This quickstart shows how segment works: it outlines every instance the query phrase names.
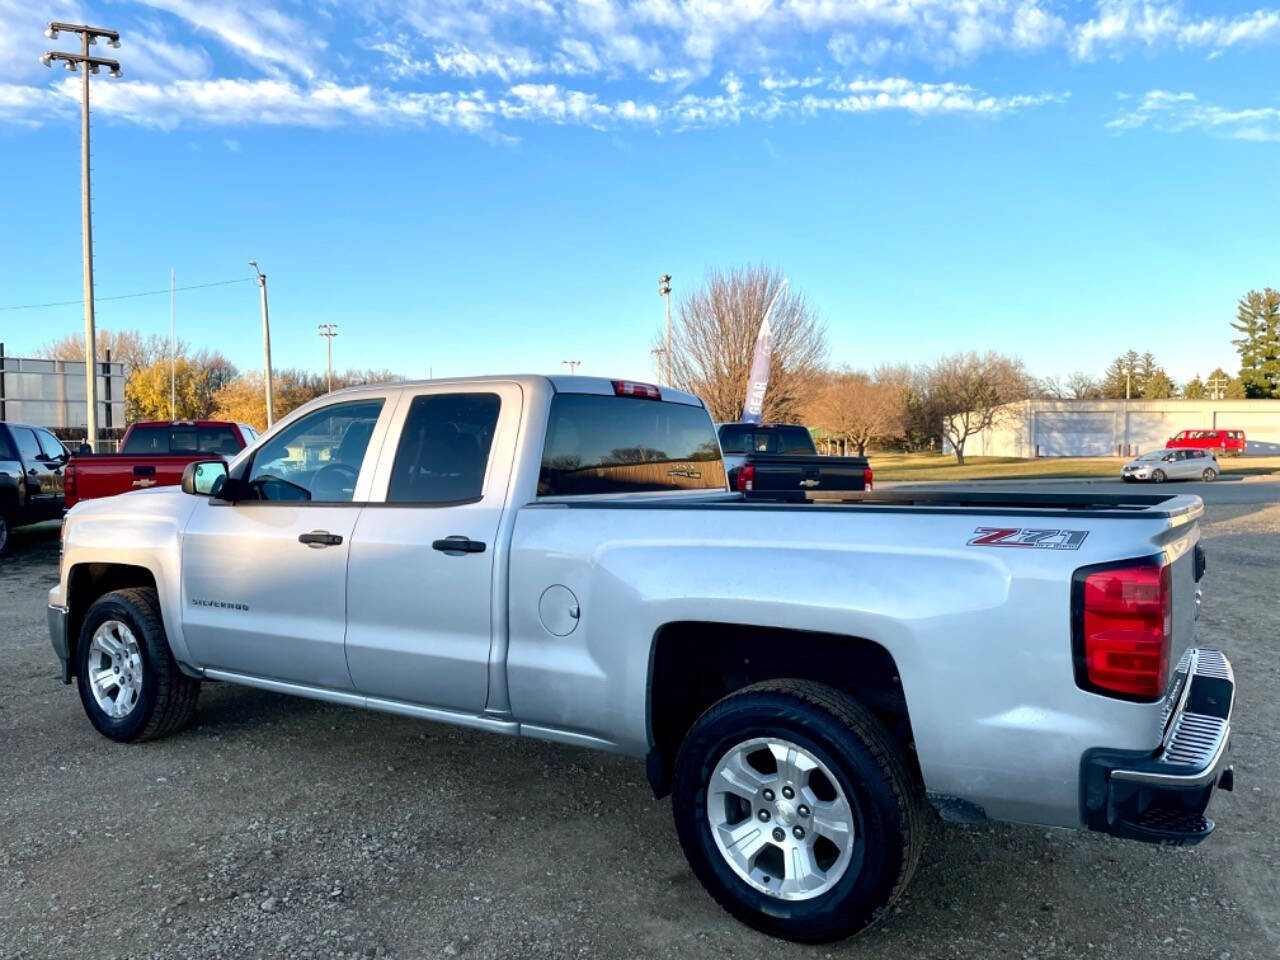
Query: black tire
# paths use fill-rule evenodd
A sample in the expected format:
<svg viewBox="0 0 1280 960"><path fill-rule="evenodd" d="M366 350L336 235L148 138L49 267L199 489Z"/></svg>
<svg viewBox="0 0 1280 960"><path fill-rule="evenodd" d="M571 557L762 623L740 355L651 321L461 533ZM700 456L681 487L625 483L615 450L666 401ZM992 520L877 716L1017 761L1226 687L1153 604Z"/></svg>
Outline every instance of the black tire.
<svg viewBox="0 0 1280 960"><path fill-rule="evenodd" d="M1217 476L1217 472L1212 468L1206 468L1203 473L1202 478L1204 482L1213 482Z"/></svg>
<svg viewBox="0 0 1280 960"><path fill-rule="evenodd" d="M695 723L678 750L673 786L673 810L678 836L692 870L716 901L740 920L768 934L800 942L828 942L851 935L877 921L907 887L923 850L928 821L922 789L882 723L852 697L819 683L781 679L749 686L712 705ZM732 868L717 847L707 813L709 780L721 758L737 745L756 737L779 737L806 749L834 773L853 810L856 833L849 867L831 889L809 899L784 900L755 889Z"/></svg>
<svg viewBox="0 0 1280 960"><path fill-rule="evenodd" d="M3 509L0 509L0 556L6 555L9 549L10 543L12 536L12 529L9 518Z"/></svg>
<svg viewBox="0 0 1280 960"><path fill-rule="evenodd" d="M1151 477L1152 482L1157 483L1163 483L1167 479L1165 472L1159 469L1157 469L1152 472Z"/></svg>
<svg viewBox="0 0 1280 960"><path fill-rule="evenodd" d="M78 688L83 707L90 721L98 732L113 740L129 743L161 738L184 728L194 715L201 682L183 674L174 660L164 631L156 591L151 588L130 588L106 594L92 604L86 614L79 635L76 651ZM108 715L98 703L90 687L90 651L95 630L107 620L118 620L130 629L137 639L142 665L142 682L137 701L129 713L119 719Z"/></svg>

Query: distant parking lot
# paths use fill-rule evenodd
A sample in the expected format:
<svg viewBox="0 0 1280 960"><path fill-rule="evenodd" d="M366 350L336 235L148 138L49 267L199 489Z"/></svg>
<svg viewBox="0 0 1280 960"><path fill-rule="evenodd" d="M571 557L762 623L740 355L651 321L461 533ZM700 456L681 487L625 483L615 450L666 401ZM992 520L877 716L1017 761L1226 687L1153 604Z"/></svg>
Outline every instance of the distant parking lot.
<svg viewBox="0 0 1280 960"><path fill-rule="evenodd" d="M195 726L178 737L121 748L98 736L84 719L74 688L61 686L45 629L45 593L57 577L57 526L15 532L15 554L0 562L0 648L6 668L0 723L0 958L95 957L591 957L1126 958L1274 959L1280 948L1280 482L1224 482L1165 488L1205 496L1208 565L1199 640L1223 648L1235 664L1240 689L1234 745L1237 790L1214 801L1218 832L1200 849L1166 850L1077 833L1032 828L939 826L908 898L879 925L855 941L807 949L765 938L732 921L702 892L678 849L668 803L651 800L640 762L548 744L502 738L224 685L206 684Z"/></svg>

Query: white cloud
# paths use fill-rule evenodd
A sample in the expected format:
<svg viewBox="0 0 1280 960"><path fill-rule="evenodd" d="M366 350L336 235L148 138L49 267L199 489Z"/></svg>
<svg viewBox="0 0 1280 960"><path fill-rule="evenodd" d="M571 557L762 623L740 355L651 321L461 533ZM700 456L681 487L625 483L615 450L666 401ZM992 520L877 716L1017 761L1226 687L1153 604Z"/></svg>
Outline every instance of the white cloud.
<svg viewBox="0 0 1280 960"><path fill-rule="evenodd" d="M967 85L921 83L904 78L840 80L817 77L757 84L750 87L733 71L720 77L718 93L683 92L660 99L607 96L554 83L518 82L492 94L484 90L408 91L362 85L345 86L328 82L305 85L286 79L232 80L126 81L99 85L94 95L97 116L163 130L187 126L240 127L256 125L322 127L356 124L408 126L431 125L484 134L499 134L505 124L530 123L583 126L602 130L629 127L678 130L729 125L751 120L766 123L782 118L801 120L821 114L899 111L920 115L939 114L997 115L1063 100L1065 95L994 96ZM0 84L0 119L35 125L56 114L73 115L80 92L76 78L67 78L51 88ZM234 152L239 142L228 138L224 144Z"/></svg>
<svg viewBox="0 0 1280 960"><path fill-rule="evenodd" d="M211 34L242 57L269 70L281 69L311 79L320 72L317 68L326 44L313 26L272 7L266 0L139 0L143 5L172 14L199 31Z"/></svg>
<svg viewBox="0 0 1280 960"><path fill-rule="evenodd" d="M1125 131L1146 128L1172 133L1198 131L1232 139L1255 141L1280 141L1280 107L1231 109L1205 103L1191 92L1172 92L1158 89L1147 92L1134 108L1122 112L1106 125L1110 130Z"/></svg>
<svg viewBox="0 0 1280 960"><path fill-rule="evenodd" d="M1207 49L1217 54L1234 46L1280 40L1280 10L1261 9L1232 17L1222 16L1198 17L1187 14L1179 3L1146 0L1099 0L1096 16L1074 28L1071 51L1080 60L1094 59L1100 54L1118 56L1126 49L1136 46L1152 49L1167 45L1182 49Z"/></svg>

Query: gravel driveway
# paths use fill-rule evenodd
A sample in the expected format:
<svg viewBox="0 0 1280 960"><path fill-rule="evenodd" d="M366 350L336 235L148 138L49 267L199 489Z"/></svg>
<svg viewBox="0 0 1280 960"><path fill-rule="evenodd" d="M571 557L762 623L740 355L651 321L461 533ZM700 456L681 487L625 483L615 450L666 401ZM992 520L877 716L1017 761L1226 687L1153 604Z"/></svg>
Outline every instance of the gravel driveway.
<svg viewBox="0 0 1280 960"><path fill-rule="evenodd" d="M1259 958L1280 957L1280 722L1280 483L1246 502L1210 504L1205 531L1209 563L1199 640L1223 647L1235 663L1239 686L1234 752L1237 791L1215 799L1216 835L1197 850L1168 850L1064 831L1016 827L938 827L908 898L881 924L854 940L827 947L798 947L764 937L728 919L700 889L679 852L667 802L652 801L639 762L555 745L507 739L219 684L206 684L195 725L179 737L134 747L115 746L91 730L72 687L61 686L45 630L45 591L56 580L57 528L18 532L15 556L0 561L0 651L7 669L0 698L0 958L398 957L1051 958Z"/></svg>

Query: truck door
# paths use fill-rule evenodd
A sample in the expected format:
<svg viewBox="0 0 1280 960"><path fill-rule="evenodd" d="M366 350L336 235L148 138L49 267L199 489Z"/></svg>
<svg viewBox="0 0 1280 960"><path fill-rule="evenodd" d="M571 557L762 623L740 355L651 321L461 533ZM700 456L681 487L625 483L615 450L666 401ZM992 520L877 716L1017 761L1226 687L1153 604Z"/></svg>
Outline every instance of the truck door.
<svg viewBox="0 0 1280 960"><path fill-rule="evenodd" d="M346 571L352 533L367 495L377 455L393 409L392 395L364 395L322 406L284 426L262 444L247 463L236 467L236 475L250 482L255 498L232 503L202 498L185 528L182 545L183 632L193 658L205 667L339 690L352 688L343 648L346 613Z"/></svg>
<svg viewBox="0 0 1280 960"><path fill-rule="evenodd" d="M55 475L54 468L61 466L47 459L40 445L35 430L26 427L11 426L10 431L17 446L25 477L29 511L31 519L40 519L60 514L62 503L59 493L61 486L61 476Z"/></svg>
<svg viewBox="0 0 1280 960"><path fill-rule="evenodd" d="M456 710L480 712L486 704L491 641L506 607L494 603L493 571L506 568L499 532L510 479L522 404L522 391L516 383L492 382L471 386L447 385L404 392L374 484L374 500L359 517L353 537L348 572L347 661L356 690L366 695Z"/></svg>

